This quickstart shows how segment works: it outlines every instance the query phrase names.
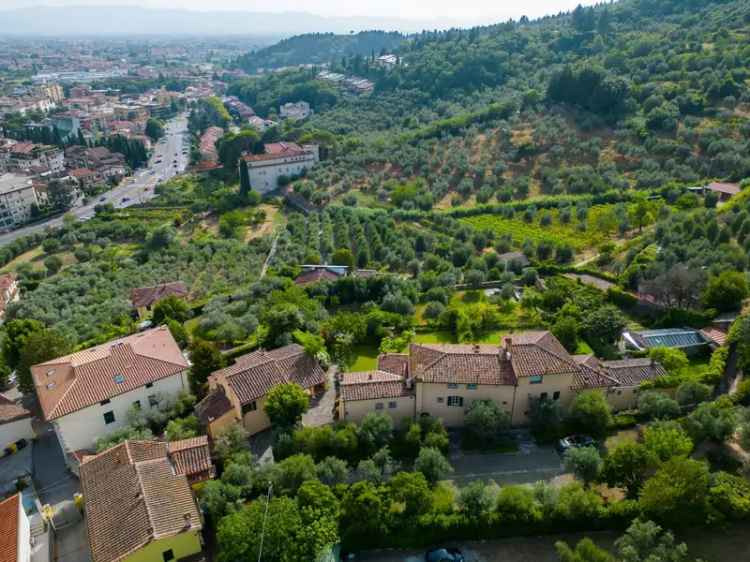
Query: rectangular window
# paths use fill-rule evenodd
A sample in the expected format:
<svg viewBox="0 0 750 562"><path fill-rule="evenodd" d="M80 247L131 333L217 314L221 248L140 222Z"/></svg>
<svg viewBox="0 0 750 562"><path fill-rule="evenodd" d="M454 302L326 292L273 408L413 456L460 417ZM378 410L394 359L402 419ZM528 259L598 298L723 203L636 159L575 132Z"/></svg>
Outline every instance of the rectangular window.
<svg viewBox="0 0 750 562"><path fill-rule="evenodd" d="M172 549L169 549L163 553L163 562L169 562L175 559L175 557Z"/></svg>
<svg viewBox="0 0 750 562"><path fill-rule="evenodd" d="M109 404L110 402L109 398L104 400L99 403L103 406Z"/></svg>
<svg viewBox="0 0 750 562"><path fill-rule="evenodd" d="M397 402L393 401L390 401L388 404L389 409L393 409L397 408Z"/></svg>
<svg viewBox="0 0 750 562"><path fill-rule="evenodd" d="M148 402L150 407L155 407L159 405L159 401L157 395L149 395L148 398Z"/></svg>
<svg viewBox="0 0 750 562"><path fill-rule="evenodd" d="M544 392L540 394L540 399L543 400L543 401L548 399L548 393L546 392Z"/></svg>
<svg viewBox="0 0 750 562"><path fill-rule="evenodd" d="M463 407L463 397L459 396L448 396L447 401L447 405L450 407Z"/></svg>
<svg viewBox="0 0 750 562"><path fill-rule="evenodd" d="M382 410L384 408L384 404L380 402L378 402L377 404L376 402L375 409L378 410Z"/></svg>
<svg viewBox="0 0 750 562"><path fill-rule="evenodd" d="M444 402L444 398L442 397L437 397L437 403L442 403Z"/></svg>
<svg viewBox="0 0 750 562"><path fill-rule="evenodd" d="M458 384L454 383L448 383L447 386L450 389L456 389L458 388Z"/></svg>
<svg viewBox="0 0 750 562"><path fill-rule="evenodd" d="M137 400L133 402L133 406L136 410L140 410L141 408L141 404L140 400Z"/></svg>
<svg viewBox="0 0 750 562"><path fill-rule="evenodd" d="M257 409L257 404L256 400L246 404L242 406L242 415L244 416L246 413L256 411Z"/></svg>
<svg viewBox="0 0 750 562"><path fill-rule="evenodd" d="M536 375L529 377L529 384L541 384L543 381L543 375Z"/></svg>
<svg viewBox="0 0 750 562"><path fill-rule="evenodd" d="M478 385L476 384L467 384L466 387L469 390L476 390Z"/></svg>
<svg viewBox="0 0 750 562"><path fill-rule="evenodd" d="M153 387L153 383L152 382L145 384L145 388L151 388Z"/></svg>
<svg viewBox="0 0 750 562"><path fill-rule="evenodd" d="M553 400L559 400L560 396L560 391L555 391L553 394Z"/></svg>
<svg viewBox="0 0 750 562"><path fill-rule="evenodd" d="M115 416L113 411L108 411L103 414L104 421L107 425L115 422Z"/></svg>

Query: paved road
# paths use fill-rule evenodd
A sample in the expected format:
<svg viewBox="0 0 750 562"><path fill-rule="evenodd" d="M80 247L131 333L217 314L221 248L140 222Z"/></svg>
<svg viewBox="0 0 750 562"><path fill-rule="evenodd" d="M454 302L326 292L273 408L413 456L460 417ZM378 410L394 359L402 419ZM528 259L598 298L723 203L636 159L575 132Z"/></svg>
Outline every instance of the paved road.
<svg viewBox="0 0 750 562"><path fill-rule="evenodd" d="M120 184L87 205L73 208L69 212L81 220L87 220L94 216L94 209L97 204L111 203L117 208L123 208L144 202L154 197L154 188L158 183L169 179L183 172L189 163L189 151L186 116L178 116L168 122L165 128L165 136L154 148L148 167L139 170L132 176L124 179ZM62 223L62 217L57 217L47 221L28 226L0 235L0 245L8 244L20 237L42 231L49 227L59 227ZM188 154L183 154L184 149Z"/></svg>

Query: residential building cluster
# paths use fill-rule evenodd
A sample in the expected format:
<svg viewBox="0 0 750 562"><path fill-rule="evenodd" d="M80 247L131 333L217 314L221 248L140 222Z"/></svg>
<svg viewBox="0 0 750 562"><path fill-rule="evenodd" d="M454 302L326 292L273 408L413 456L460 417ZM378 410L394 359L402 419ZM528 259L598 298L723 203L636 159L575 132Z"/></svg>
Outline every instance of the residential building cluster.
<svg viewBox="0 0 750 562"><path fill-rule="evenodd" d="M367 79L361 77L351 76L346 76L343 74L325 70L318 73L318 78L329 82L355 94L363 94L372 92L374 88L374 83Z"/></svg>

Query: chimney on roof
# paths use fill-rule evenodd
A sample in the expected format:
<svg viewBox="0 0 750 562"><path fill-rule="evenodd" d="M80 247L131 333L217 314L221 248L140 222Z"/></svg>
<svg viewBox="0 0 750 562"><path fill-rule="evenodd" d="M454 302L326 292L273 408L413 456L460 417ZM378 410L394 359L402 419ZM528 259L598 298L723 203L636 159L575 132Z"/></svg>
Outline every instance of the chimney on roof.
<svg viewBox="0 0 750 562"><path fill-rule="evenodd" d="M480 352L480 345L478 344L474 344L473 347L473 351L476 355L477 354Z"/></svg>
<svg viewBox="0 0 750 562"><path fill-rule="evenodd" d="M372 373L367 373L367 380L370 381L372 380Z"/></svg>
<svg viewBox="0 0 750 562"><path fill-rule="evenodd" d="M512 338L510 337L505 337L504 340L503 354L503 358L506 360L510 360L511 355L512 343Z"/></svg>

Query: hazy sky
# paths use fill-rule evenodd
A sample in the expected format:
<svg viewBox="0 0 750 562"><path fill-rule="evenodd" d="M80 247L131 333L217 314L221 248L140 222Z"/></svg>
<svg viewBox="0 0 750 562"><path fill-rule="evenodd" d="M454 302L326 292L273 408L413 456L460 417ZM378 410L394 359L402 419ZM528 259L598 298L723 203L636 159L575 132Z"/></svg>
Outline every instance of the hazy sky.
<svg viewBox="0 0 750 562"><path fill-rule="evenodd" d="M594 4L596 0L392 0L182 0L0 0L0 8L14 8L40 5L61 6L101 5L120 6L130 5L157 8L181 8L195 10L236 10L270 12L299 11L329 16L383 16L424 20L446 18L457 20L477 21L516 19L523 15L534 17L570 10L580 3L586 5Z"/></svg>

